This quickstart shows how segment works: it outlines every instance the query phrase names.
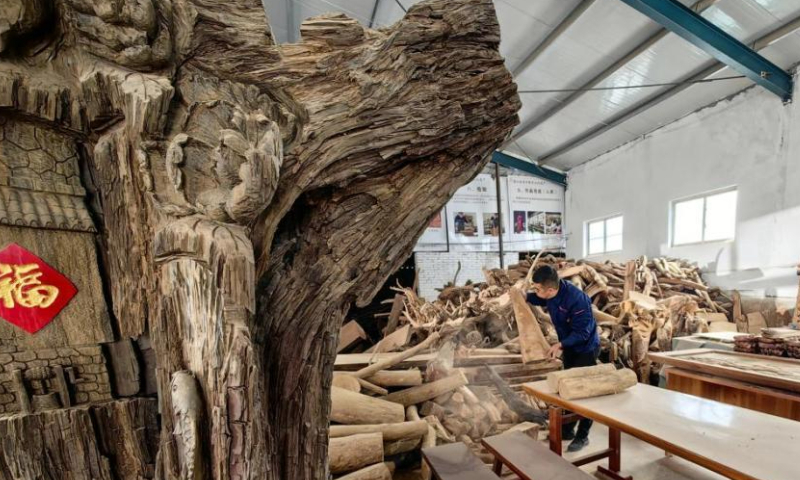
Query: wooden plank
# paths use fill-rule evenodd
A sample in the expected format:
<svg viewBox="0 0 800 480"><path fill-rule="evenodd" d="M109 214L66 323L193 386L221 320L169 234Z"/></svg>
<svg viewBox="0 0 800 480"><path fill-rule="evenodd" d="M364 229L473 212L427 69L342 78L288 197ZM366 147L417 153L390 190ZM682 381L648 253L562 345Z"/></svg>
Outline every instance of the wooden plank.
<svg viewBox="0 0 800 480"><path fill-rule="evenodd" d="M509 432L500 435L484 438L481 443L493 456L517 475L523 480L557 479L562 480L587 480L593 477L582 471L567 460L551 451L540 442L521 432Z"/></svg>
<svg viewBox="0 0 800 480"><path fill-rule="evenodd" d="M649 357L653 362L676 366L689 371L701 372L750 383L800 393L800 360L717 350L698 349L661 353L650 353Z"/></svg>
<svg viewBox="0 0 800 480"><path fill-rule="evenodd" d="M511 288L508 293L512 303L515 317L519 332L519 340L522 357L524 363L545 359L550 346L543 334L540 327L521 290L517 288Z"/></svg>
<svg viewBox="0 0 800 480"><path fill-rule="evenodd" d="M338 354L335 360L334 370L350 371L358 370L373 363L387 359L395 355L395 353L360 353L356 354ZM427 366L428 363L437 357L435 353L426 353L422 354L418 354L406 359L394 366L394 368L402 369Z"/></svg>
<svg viewBox="0 0 800 480"><path fill-rule="evenodd" d="M463 443L454 443L452 444L422 449L422 454L437 479L442 480L494 480L498 479L480 459Z"/></svg>
<svg viewBox="0 0 800 480"><path fill-rule="evenodd" d="M393 332L385 337L375 345L366 350L366 353L381 352L391 352L396 351L407 344L411 335L411 325L406 325Z"/></svg>
<svg viewBox="0 0 800 480"><path fill-rule="evenodd" d="M399 323L400 316L403 310L405 296L401 294L396 294L392 302L392 306L390 311L386 328L384 332L385 335L389 335L393 333L396 329Z"/></svg>
<svg viewBox="0 0 800 480"><path fill-rule="evenodd" d="M747 321L747 331L752 334L756 334L757 335L761 333L761 329L768 326L765 318L762 313L758 312L754 312L746 315Z"/></svg>
<svg viewBox="0 0 800 480"><path fill-rule="evenodd" d="M797 440L800 436L800 423L774 416L640 383L620 394L572 401L565 400L549 388L546 381L524 384L525 391L534 397L621 431L648 443L734 480L797 480ZM758 461L754 459L769 459L769 461Z"/></svg>
<svg viewBox="0 0 800 480"><path fill-rule="evenodd" d="M342 327L340 331L339 342L337 348L337 353L342 351L352 346L356 343L367 338L367 336L363 329L355 320L351 320Z"/></svg>

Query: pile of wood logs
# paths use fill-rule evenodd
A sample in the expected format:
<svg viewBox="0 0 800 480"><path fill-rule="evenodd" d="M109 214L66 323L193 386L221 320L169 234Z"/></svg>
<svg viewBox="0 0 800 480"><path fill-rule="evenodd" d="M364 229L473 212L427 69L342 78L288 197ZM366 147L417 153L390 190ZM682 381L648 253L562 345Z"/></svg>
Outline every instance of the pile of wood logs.
<svg viewBox="0 0 800 480"><path fill-rule="evenodd" d="M468 350L458 346L456 337L443 338L439 332L433 332L420 343L399 353L380 353L340 354L336 361L332 392L330 459L332 473L348 480L380 479L396 468L420 468L423 480L430 478L430 474L420 462L420 448L459 441L471 445L480 456L480 438L512 430L519 430L535 436L547 415L529 404L516 391L523 382L543 379L546 374L561 368L558 361L544 361L522 364L522 356L501 348L476 350ZM487 462L491 456L483 452Z"/></svg>
<svg viewBox="0 0 800 480"><path fill-rule="evenodd" d="M563 381L565 395L575 399L603 393L585 387L590 384L619 391L640 380L648 380L657 371L647 358L648 350L669 351L673 336L709 331L709 324L726 323L714 328L720 330L737 329L728 319L735 302L704 283L697 268L682 260L638 258L625 264L567 260L548 255L510 266L507 270L484 270L484 282L461 286L447 285L434 302L419 298L413 289L398 288L389 313L381 315L383 339L369 347L366 333L354 320L345 324L340 335L339 352L361 352L339 354L336 360L331 420L331 472L348 480L381 478L398 468L420 461L419 450L422 446L459 441L472 446L480 454L480 438L513 429L535 434L547 416L519 392L521 383L543 379L546 374L560 369L560 362L546 359L546 351L558 339L549 316L542 308L530 306L524 299L533 271L537 265L552 264L562 277L584 290L591 299L601 335L604 361L634 370L617 370L609 364L602 382ZM423 479L429 478L429 472L423 471Z"/></svg>
<svg viewBox="0 0 800 480"><path fill-rule="evenodd" d="M710 331L736 331L738 326L730 321L734 302L718 289L707 287L697 267L681 259L641 257L623 264L608 261L601 263L584 260L575 261L547 255L540 258L523 261L506 269L484 270L484 282L461 286L446 286L435 301L429 302L420 298L410 289L398 289L404 300L402 312L397 311L397 325L408 326L407 342L420 341L433 332L454 333L464 349L482 349L500 346L515 352L521 352L525 361L541 360L549 345L558 341L548 314L539 307L529 308L524 301L524 293L534 266L549 264L558 270L560 277L578 286L592 299L595 316L600 327L603 358L622 367L632 368L643 382L655 376L657 368L647 360L647 351L670 351L672 337Z"/></svg>

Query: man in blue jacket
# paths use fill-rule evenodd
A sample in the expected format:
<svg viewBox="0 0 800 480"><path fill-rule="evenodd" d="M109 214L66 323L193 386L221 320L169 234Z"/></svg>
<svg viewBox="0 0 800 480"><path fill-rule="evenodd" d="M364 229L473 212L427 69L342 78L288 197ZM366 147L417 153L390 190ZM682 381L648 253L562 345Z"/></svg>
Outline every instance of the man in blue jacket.
<svg viewBox="0 0 800 480"><path fill-rule="evenodd" d="M591 300L585 293L571 283L560 279L556 270L548 264L536 269L532 278L533 292L527 294L527 301L533 305L546 306L560 341L551 347L548 353L552 358L557 358L561 352L564 369L595 365L599 354L600 343L596 322L593 316ZM575 434L575 423L564 425L563 436L565 440L574 439L567 449L571 452L577 452L589 444L588 436L592 423L590 419L582 419Z"/></svg>

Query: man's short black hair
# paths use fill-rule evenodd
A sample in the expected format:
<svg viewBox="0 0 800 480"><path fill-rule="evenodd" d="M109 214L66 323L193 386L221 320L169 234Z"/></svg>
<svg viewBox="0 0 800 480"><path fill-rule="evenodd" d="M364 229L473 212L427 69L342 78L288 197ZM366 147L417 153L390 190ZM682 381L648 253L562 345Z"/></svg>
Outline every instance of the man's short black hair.
<svg viewBox="0 0 800 480"><path fill-rule="evenodd" d="M556 269L549 265L544 265L535 269L532 279L534 283L539 284L547 288L558 288L560 280Z"/></svg>

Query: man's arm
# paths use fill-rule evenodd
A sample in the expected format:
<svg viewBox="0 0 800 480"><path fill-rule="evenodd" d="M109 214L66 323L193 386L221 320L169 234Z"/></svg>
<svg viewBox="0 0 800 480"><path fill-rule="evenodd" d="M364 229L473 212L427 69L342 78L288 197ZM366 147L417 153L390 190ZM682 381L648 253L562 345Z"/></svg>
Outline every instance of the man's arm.
<svg viewBox="0 0 800 480"><path fill-rule="evenodd" d="M546 300L542 299L539 297L534 293L527 293L526 297L526 301L531 304L537 306L546 306L547 304Z"/></svg>
<svg viewBox="0 0 800 480"><path fill-rule="evenodd" d="M569 335L560 342L563 347L571 347L585 342L595 333L596 325L592 312L591 303L586 296L582 296L574 302L571 308L571 331Z"/></svg>

